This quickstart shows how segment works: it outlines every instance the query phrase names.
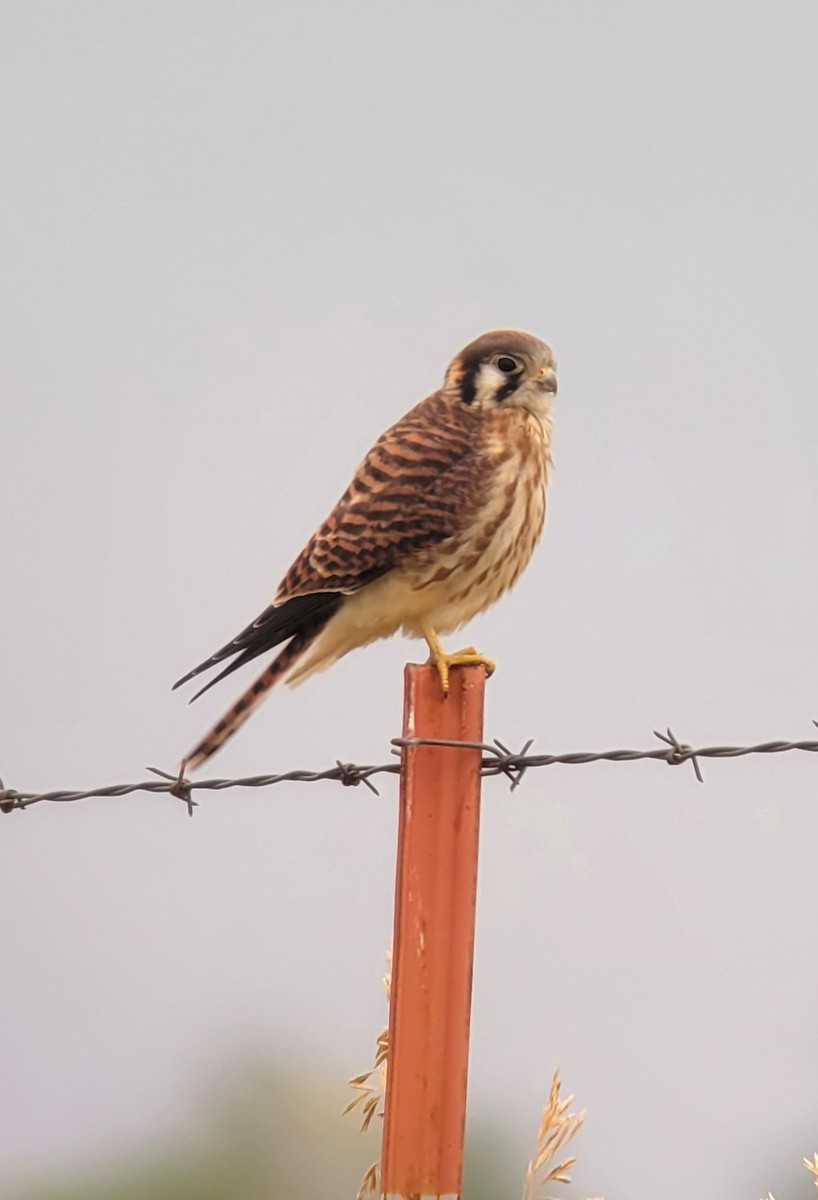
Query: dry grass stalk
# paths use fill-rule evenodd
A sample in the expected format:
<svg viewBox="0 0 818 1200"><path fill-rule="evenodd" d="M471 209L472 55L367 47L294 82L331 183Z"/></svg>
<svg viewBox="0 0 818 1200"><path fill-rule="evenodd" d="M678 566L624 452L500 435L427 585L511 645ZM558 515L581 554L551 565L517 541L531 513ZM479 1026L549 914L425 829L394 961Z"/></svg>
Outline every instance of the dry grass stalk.
<svg viewBox="0 0 818 1200"><path fill-rule="evenodd" d="M376 1043L376 1052L373 1066L367 1071L349 1080L348 1085L358 1093L343 1110L343 1116L360 1106L361 1112L361 1131L368 1131L374 1116L383 1117L383 1104L385 1095L388 1049L388 1029L384 1029L378 1036ZM356 1200L364 1200L365 1196L375 1193L378 1189L379 1161L372 1164L363 1177ZM391 994L391 952L387 956L388 970L382 981L385 989L388 1005Z"/></svg>
<svg viewBox="0 0 818 1200"><path fill-rule="evenodd" d="M818 1188L818 1152L813 1154L813 1159L811 1160L805 1157L803 1160L803 1164L814 1177L813 1182L816 1188Z"/></svg>
<svg viewBox="0 0 818 1200"><path fill-rule="evenodd" d="M361 1131L367 1131L375 1115L383 1117L383 1101L385 1090L385 1078L388 1043L388 1032L385 1028L378 1037L376 1044L376 1053L373 1067L364 1073L349 1080L349 1086L359 1093L344 1107L343 1116L360 1106L362 1111Z"/></svg>
<svg viewBox="0 0 818 1200"><path fill-rule="evenodd" d="M577 1135L584 1122L585 1110L576 1115L567 1111L574 1099L572 1095L563 1100L560 1096L561 1082L559 1072L555 1070L548 1100L542 1114L539 1130L535 1156L529 1163L526 1174L523 1200L536 1200L537 1196L548 1183L570 1183L568 1172L577 1160L573 1156L555 1162L566 1144Z"/></svg>
<svg viewBox="0 0 818 1200"><path fill-rule="evenodd" d="M818 1153L814 1153L812 1160L804 1157L802 1161L807 1170L813 1175L813 1182L816 1188L818 1188ZM762 1198L762 1200L775 1200L772 1194L768 1192L767 1197Z"/></svg>
<svg viewBox="0 0 818 1200"><path fill-rule="evenodd" d="M356 1196L356 1200L366 1200L367 1196L375 1194L379 1191L379 1164L377 1161L372 1164L364 1175L360 1186Z"/></svg>

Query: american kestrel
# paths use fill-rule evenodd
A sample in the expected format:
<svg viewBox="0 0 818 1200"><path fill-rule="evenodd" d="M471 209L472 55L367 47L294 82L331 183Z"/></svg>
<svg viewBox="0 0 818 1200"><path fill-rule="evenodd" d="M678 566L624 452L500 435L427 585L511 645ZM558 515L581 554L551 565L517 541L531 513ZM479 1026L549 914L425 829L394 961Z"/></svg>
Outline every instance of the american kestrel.
<svg viewBox="0 0 818 1200"><path fill-rule="evenodd" d="M278 681L297 684L354 649L399 631L425 640L445 694L451 666L481 663L490 674L495 665L471 647L446 654L437 635L450 633L498 599L514 583L528 563L543 529L551 431L551 400L557 389L553 351L537 337L514 329L486 332L452 359L441 388L423 400L380 437L359 466L348 489L285 575L270 606L235 638L177 682L175 688L225 659L233 660L193 698L258 655L286 643L268 667L186 758L187 768L197 768L228 740Z"/></svg>

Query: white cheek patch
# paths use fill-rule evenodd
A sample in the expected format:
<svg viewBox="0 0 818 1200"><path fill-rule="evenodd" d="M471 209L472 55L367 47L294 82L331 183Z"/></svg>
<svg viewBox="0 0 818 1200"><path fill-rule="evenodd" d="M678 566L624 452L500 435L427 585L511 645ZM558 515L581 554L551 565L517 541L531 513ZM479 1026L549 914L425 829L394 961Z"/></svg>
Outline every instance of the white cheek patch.
<svg viewBox="0 0 818 1200"><path fill-rule="evenodd" d="M488 406L495 398L498 392L508 381L508 377L492 364L482 364L476 380L475 403L480 406Z"/></svg>

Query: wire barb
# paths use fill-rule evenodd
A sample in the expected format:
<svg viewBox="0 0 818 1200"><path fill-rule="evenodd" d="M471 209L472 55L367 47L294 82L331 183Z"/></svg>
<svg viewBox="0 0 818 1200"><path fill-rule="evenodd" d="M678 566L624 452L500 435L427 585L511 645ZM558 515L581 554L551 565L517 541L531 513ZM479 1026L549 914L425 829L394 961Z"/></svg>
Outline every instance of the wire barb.
<svg viewBox="0 0 818 1200"><path fill-rule="evenodd" d="M344 763L339 760L335 760L339 771L339 780L343 786L357 786L362 783L376 796L380 795L379 791L369 778L362 774L360 769L355 764L349 763Z"/></svg>
<svg viewBox="0 0 818 1200"><path fill-rule="evenodd" d="M503 771L511 779L510 792L514 792L519 785L528 768L525 758L535 739L529 739L523 746L518 755L514 755L499 739L494 739L494 744L502 753L505 757Z"/></svg>
<svg viewBox="0 0 818 1200"><path fill-rule="evenodd" d="M7 813L13 811L18 793L12 789L6 789L2 780L0 777L0 812Z"/></svg>
<svg viewBox="0 0 818 1200"><path fill-rule="evenodd" d="M697 780L702 784L704 780L695 754L689 745L680 743L668 726L666 735L654 730L654 735L672 748L665 755L668 765L679 765L688 760L692 763Z"/></svg>
<svg viewBox="0 0 818 1200"><path fill-rule="evenodd" d="M818 753L818 740L770 741L748 746L718 745L696 748L680 742L668 727L665 734L653 732L667 747L643 750L621 749L598 752L573 752L558 754L529 754L533 741L529 739L517 754L497 738L491 743L415 738L396 738L391 741L392 753L401 756L407 747L426 746L475 750L481 752L480 771L482 777L504 775L510 782L510 791L516 790L527 770L556 764L583 765L602 761L625 762L656 760L675 766L691 761L698 782L704 782L698 759L706 758L723 759L797 751ZM401 767L398 761L372 765L360 765L336 759L333 767L320 771L297 769L282 773L223 779L188 780L184 775L185 761L175 775L152 767L147 769L160 779L81 790L56 790L42 793L24 792L5 788L0 779L0 813L22 810L41 802L71 802L92 797L111 798L138 793L169 794L183 801L190 815L197 804L192 795L193 791L221 791L236 788L264 788L283 782L313 783L323 781L338 782L347 787L363 784L377 796L378 792L371 780L375 775L400 773Z"/></svg>
<svg viewBox="0 0 818 1200"><path fill-rule="evenodd" d="M189 817L193 818L193 810L199 803L192 798L191 791L194 784L186 779L184 774L187 763L187 759L182 759L178 772L175 776L155 767L147 767L146 769L156 775L170 781L172 786L167 789L169 794L181 800L186 804Z"/></svg>

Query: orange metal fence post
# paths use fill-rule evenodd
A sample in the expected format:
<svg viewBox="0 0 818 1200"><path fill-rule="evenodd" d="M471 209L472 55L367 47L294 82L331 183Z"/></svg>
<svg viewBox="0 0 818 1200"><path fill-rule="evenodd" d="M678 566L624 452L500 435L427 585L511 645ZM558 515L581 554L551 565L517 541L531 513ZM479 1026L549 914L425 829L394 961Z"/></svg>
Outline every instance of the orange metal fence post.
<svg viewBox="0 0 818 1200"><path fill-rule="evenodd" d="M480 751L421 746L404 748L401 780L387 1077L381 1169L381 1194L384 1200L457 1200L461 1197L476 896L480 800ZM449 696L444 698L435 668L409 664L405 674L404 736L482 742L485 674L480 666L452 669Z"/></svg>

